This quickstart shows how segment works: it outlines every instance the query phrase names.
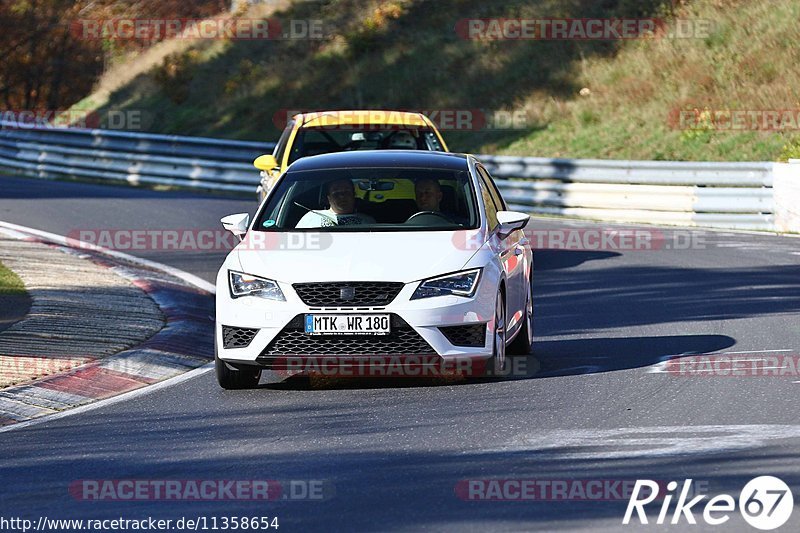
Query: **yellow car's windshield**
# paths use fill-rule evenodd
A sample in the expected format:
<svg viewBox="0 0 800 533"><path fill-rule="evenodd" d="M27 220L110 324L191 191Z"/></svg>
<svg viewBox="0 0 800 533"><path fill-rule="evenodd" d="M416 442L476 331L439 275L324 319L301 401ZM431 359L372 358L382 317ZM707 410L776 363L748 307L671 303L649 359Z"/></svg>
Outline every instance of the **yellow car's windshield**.
<svg viewBox="0 0 800 533"><path fill-rule="evenodd" d="M345 151L394 149L411 150L443 151L435 132L429 128L372 125L367 127L361 126L330 126L314 128L301 128L298 132L290 151L289 164L302 157Z"/></svg>

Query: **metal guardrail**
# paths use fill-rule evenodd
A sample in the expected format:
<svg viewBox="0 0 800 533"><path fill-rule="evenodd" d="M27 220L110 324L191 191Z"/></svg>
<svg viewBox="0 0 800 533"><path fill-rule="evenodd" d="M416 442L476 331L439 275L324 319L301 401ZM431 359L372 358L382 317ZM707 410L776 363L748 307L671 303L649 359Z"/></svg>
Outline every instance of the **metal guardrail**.
<svg viewBox="0 0 800 533"><path fill-rule="evenodd" d="M728 163L553 159L529 157L483 155L479 156L496 180L511 208L533 213L570 216L602 220L765 230L775 230L776 197L773 185L777 164L765 162ZM251 163L258 155L271 152L275 144L206 138L67 128L20 128L17 123L0 122L0 167L40 178L78 177L119 181L135 184L158 184L255 193L260 176ZM800 165L785 165L780 172L795 175ZM785 186L785 176L783 190L798 190Z"/></svg>
<svg viewBox="0 0 800 533"><path fill-rule="evenodd" d="M664 185L678 185L755 187L772 186L772 162L688 162L609 160L584 159L578 160L512 156L480 156L484 164L497 176L508 177L561 180L571 182Z"/></svg>
<svg viewBox="0 0 800 533"><path fill-rule="evenodd" d="M173 185L218 190L254 192L260 180L258 172L251 163L258 156L272 151L274 144L207 138L68 128L25 128L16 123L0 122L0 168L12 169L26 175L44 178L77 177L119 181L135 184Z"/></svg>
<svg viewBox="0 0 800 533"><path fill-rule="evenodd" d="M763 162L728 163L603 160L575 160L506 156L480 156L483 162L494 176L500 178L497 185L512 208L535 213L627 222L649 222L690 226L706 226L743 229L770 230L774 227L773 163Z"/></svg>

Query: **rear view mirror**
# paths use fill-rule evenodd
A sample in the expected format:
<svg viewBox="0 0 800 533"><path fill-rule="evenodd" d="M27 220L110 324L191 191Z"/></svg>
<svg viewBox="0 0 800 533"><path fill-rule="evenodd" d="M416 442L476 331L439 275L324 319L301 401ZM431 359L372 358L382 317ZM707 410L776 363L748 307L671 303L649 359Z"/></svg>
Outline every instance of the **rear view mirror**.
<svg viewBox="0 0 800 533"><path fill-rule="evenodd" d="M224 228L232 233L241 239L246 234L249 223L249 214L245 213L227 215L220 220Z"/></svg>
<svg viewBox="0 0 800 533"><path fill-rule="evenodd" d="M258 169L264 171L270 171L280 167L275 157L271 154L267 154L258 157L254 160L253 165Z"/></svg>
<svg viewBox="0 0 800 533"><path fill-rule="evenodd" d="M355 132L351 134L351 142L363 142L367 141L372 142L380 142L383 138L383 134L380 132Z"/></svg>
<svg viewBox="0 0 800 533"><path fill-rule="evenodd" d="M395 183L390 181L386 181L374 180L369 181L363 180L365 181L359 181L358 184L359 189L365 191L387 191L395 189Z"/></svg>

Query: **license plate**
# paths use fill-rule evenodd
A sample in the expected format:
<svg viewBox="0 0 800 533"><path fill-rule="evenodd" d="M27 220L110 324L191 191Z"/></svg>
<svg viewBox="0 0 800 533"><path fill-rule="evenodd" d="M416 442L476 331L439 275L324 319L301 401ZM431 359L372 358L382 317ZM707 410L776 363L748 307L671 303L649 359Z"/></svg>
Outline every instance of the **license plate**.
<svg viewBox="0 0 800 533"><path fill-rule="evenodd" d="M309 335L388 335L390 331L390 318L388 314L369 315L371 314L347 315L332 315L306 314L305 319L305 333Z"/></svg>

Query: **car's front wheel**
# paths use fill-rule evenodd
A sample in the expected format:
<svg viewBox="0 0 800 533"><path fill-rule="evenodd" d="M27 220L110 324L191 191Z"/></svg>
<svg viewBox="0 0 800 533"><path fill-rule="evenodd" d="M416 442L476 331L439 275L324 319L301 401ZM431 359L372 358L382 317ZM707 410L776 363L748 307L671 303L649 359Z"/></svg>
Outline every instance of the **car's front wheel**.
<svg viewBox="0 0 800 533"><path fill-rule="evenodd" d="M225 389L231 390L255 388L258 384L261 376L261 368L254 366L248 366L234 367L222 360L215 354L215 367L217 379L220 386Z"/></svg>
<svg viewBox="0 0 800 533"><path fill-rule="evenodd" d="M529 288L528 292L526 306L521 329L508 348L508 355L528 356L532 351L533 337L533 299L532 292Z"/></svg>
<svg viewBox="0 0 800 533"><path fill-rule="evenodd" d="M493 354L490 360L489 370L492 372L492 376L499 376L503 374L505 365L506 355L506 323L505 300L502 290L497 292L494 321L493 350Z"/></svg>

